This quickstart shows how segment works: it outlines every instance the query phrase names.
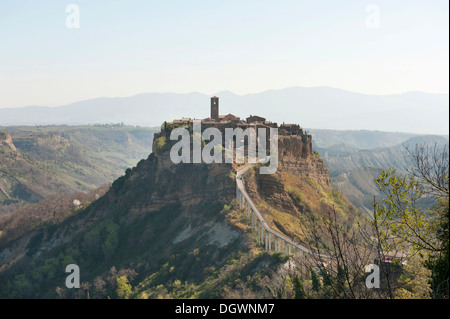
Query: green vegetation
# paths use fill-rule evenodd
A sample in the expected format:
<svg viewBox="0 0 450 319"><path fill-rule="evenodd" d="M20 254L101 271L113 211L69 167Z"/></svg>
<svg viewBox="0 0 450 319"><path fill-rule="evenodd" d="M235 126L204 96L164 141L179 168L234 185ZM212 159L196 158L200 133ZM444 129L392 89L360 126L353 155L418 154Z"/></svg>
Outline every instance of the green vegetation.
<svg viewBox="0 0 450 319"><path fill-rule="evenodd" d="M155 151L158 152L162 152L167 144L166 140L167 139L163 136L158 138L154 141L155 145Z"/></svg>
<svg viewBox="0 0 450 319"><path fill-rule="evenodd" d="M70 194L76 191L89 191L103 184L109 183L121 175L129 167L135 166L137 162L151 153L154 129L119 125L99 125L97 126L65 126L7 127L16 149L0 143L0 214L11 212L29 203L39 202L43 198L54 193ZM6 137L7 131L2 134Z"/></svg>
<svg viewBox="0 0 450 319"><path fill-rule="evenodd" d="M439 286L448 276L448 196L438 196L436 204L426 211L416 204L424 192L415 179L409 180L397 175L395 171L387 172L378 179L380 191L386 191L385 206L379 205L376 216L378 232L368 233L369 223L336 188L331 188L313 175L306 177L280 170L277 174L263 176L251 169L244 178L247 190L271 227L323 254L334 257L328 265L326 258L290 258L281 252L267 252L256 242L255 237L236 202L234 172L232 165L214 165L194 164L166 165L157 154L152 154L132 168L122 169L126 173L115 180L109 190L78 193L72 196L49 196L32 205L26 206L7 218L0 219L0 251L6 258L0 269L0 298L218 298L370 298L380 291L380 296L408 298L446 295ZM127 129L119 126L90 129L55 134L42 130L31 138L26 132L14 135L21 155L48 172L66 172L80 188L90 175L88 169L94 160L88 156L99 153L95 160L120 160L118 145L128 145L132 149L135 141ZM368 291L364 285L364 265L382 260L375 254L379 243L384 250L408 248L408 265L403 268L397 263L387 267L394 275L397 284L390 294L384 294L387 289ZM64 288L65 266L72 263L79 265L83 275L81 289L74 290ZM21 163L16 154L3 146L5 167L22 184L22 193L26 193L28 183L13 163ZM154 141L157 152L167 152L169 143L164 137ZM0 183L0 196L11 200L5 186ZM97 140L104 132L110 145L105 146ZM376 237L389 236L390 240L380 240ZM81 147L81 138L89 147ZM3 252L12 247L10 256Z"/></svg>
<svg viewBox="0 0 450 319"><path fill-rule="evenodd" d="M291 197L293 199L299 203L303 202L304 198L304 194L300 192L300 190L299 189L295 187L287 186L286 190L287 188L288 193Z"/></svg>
<svg viewBox="0 0 450 319"><path fill-rule="evenodd" d="M381 204L375 202L376 210L373 223L379 234L379 242L384 251L408 251L409 266L410 270L401 279L407 283L408 289L402 288L397 293L400 297L421 298L427 297L440 298L448 298L448 293L449 247L449 204L448 181L448 155L444 151L443 158L424 158L428 153L415 154L416 158L422 157L416 169L419 175L401 176L393 169L381 172L379 177L375 180L381 191L386 195ZM436 204L424 208L418 205L426 192L434 196ZM440 170L430 170L430 166L435 168L439 166ZM416 272L415 276L410 274ZM407 279L409 273L411 278ZM440 159L443 162L437 163Z"/></svg>
<svg viewBox="0 0 450 319"><path fill-rule="evenodd" d="M57 213L61 218L49 223L52 213L42 207L41 222L30 229L25 223L23 232L14 233L15 228L8 228L13 222L0 226L14 240L0 242L0 250L16 243L24 243L28 248L28 255L22 256L19 252L0 270L0 298L169 298L218 298L234 295L240 284L248 282L248 294L263 296L265 292L262 276L270 275L273 267L287 260L283 255L264 253L251 241L247 244L238 227L228 221L237 216L236 205L217 201L217 191L208 186L211 178L208 165L178 165L175 170L158 170L156 156L152 155L113 183L111 190L90 205L81 204L81 208L70 214ZM194 198L202 196L203 200L192 206L169 203L154 209L150 198L170 198L175 193L181 196L180 187ZM76 263L82 270L82 289L72 290L64 288L64 269L68 263ZM223 194L228 198L228 190L234 190L234 180L229 177L228 171L224 170L213 182L226 188ZM185 232L188 240L178 236ZM157 175L160 183L155 182Z"/></svg>
<svg viewBox="0 0 450 319"><path fill-rule="evenodd" d="M309 236L308 230L311 226L311 218L318 218L325 215L325 212L335 208L341 222L351 225L355 222L356 214L356 209L337 189L322 185L310 178L297 176L282 171L271 176L269 181L258 180L266 177L256 174L254 170L249 170L245 177L247 188L252 189L257 189L259 184L270 183L277 193L267 192L252 193L250 196L257 199L256 204L260 210L265 214L265 219L273 229L280 231L296 241L306 243ZM281 201L278 200L274 201L273 197L281 198ZM282 188L285 190L285 193L279 190Z"/></svg>
<svg viewBox="0 0 450 319"><path fill-rule="evenodd" d="M295 295L294 294L294 299L306 299L306 296L303 285L303 280L301 279L297 276L295 276L293 280L294 289Z"/></svg>
<svg viewBox="0 0 450 319"><path fill-rule="evenodd" d="M250 247L255 253L249 254L248 247L239 239L220 249L213 245L207 245L202 236L209 228L200 229L195 237L175 245L168 245L180 231L182 226L187 222L186 217L179 216L180 207L171 207L139 217L134 217L124 214L124 207L112 210L110 216L75 235L69 242L47 252L37 255L35 250L12 267L0 273L0 280L4 283L0 288L0 297L5 298L41 297L52 298L58 297L71 298L134 298L224 298L231 297L240 290L241 284L246 283L245 294L262 297L266 293L264 276L270 275L273 268L287 260L282 254L269 254L254 246L253 240ZM216 204L210 203L202 207L188 222L200 225L213 221L219 225L223 219L235 212L235 206L228 206L220 212ZM83 283L87 291L81 290L74 291L61 287L64 280L62 269L69 263L77 263L83 271ZM59 229L83 219L93 213L95 208L89 207L62 223ZM30 246L38 247L45 237L49 238L48 229L44 229L30 240ZM55 237L63 235L58 230ZM151 229L158 229L157 234ZM170 231L179 228L178 232Z"/></svg>
<svg viewBox="0 0 450 319"><path fill-rule="evenodd" d="M119 299L128 299L132 293L132 288L126 276L121 276L117 278L117 281L116 285L117 285L116 293Z"/></svg>
<svg viewBox="0 0 450 319"><path fill-rule="evenodd" d="M395 168L397 172L405 174L407 167L411 164L406 147L418 144L425 144L432 147L435 143L440 147L448 143L448 136L414 136L410 134L361 131L337 131L317 130L317 134L313 136L318 151L328 167L333 186L337 188L362 212L371 217L373 209L373 196L379 197L383 195L372 181L378 177L382 169L389 168Z"/></svg>

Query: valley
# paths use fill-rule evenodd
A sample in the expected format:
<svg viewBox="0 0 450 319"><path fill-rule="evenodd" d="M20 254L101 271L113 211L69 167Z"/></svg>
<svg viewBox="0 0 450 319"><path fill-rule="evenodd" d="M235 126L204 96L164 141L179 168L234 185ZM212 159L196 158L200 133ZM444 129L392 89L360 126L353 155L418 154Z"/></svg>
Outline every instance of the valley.
<svg viewBox="0 0 450 319"><path fill-rule="evenodd" d="M12 213L0 217L0 282L0 296L7 298L218 298L242 297L259 298L275 297L278 277L283 275L291 254L297 255L297 251L267 238L258 240L261 233L251 223L236 198L236 164L172 164L169 155L170 143L162 147L157 146L141 160L137 159L150 146L144 139L153 129L129 128L63 128L58 134L53 126L28 132L21 128L9 128L11 135L3 134L3 162L7 164L8 158L16 163L37 171L32 175L44 179L50 171L67 183L66 196L56 197L63 187L52 190ZM340 144L310 149L307 145L299 149L286 136L280 143L281 156L277 173L270 175L260 174L256 166L247 170L244 179L245 188L270 229L305 247L312 247L314 218L323 219L334 209L341 224L350 228L368 219L358 212L369 212L370 197L378 193L373 181L380 168L387 166L403 167L405 152L398 141L407 138L402 144L423 141L445 143L446 137L421 137L410 139L408 135L402 135L382 144L373 137L347 146L344 142L349 140L347 133L345 140L337 140ZM83 271L83 289L72 291L63 287L64 274L59 272L67 263L76 263ZM115 177L101 173L115 166L118 176L110 186L95 188L99 184ZM87 173L90 168L97 173L88 177L71 167L71 162ZM78 182L70 185L68 175ZM125 165L134 161L138 164L130 164L123 175ZM81 145L89 146L80 153ZM294 295L287 291L283 298ZM129 152L119 152L122 146ZM371 150L361 148L375 145ZM4 186L3 194L10 194ZM336 136L342 133L329 131Z"/></svg>
<svg viewBox="0 0 450 319"><path fill-rule="evenodd" d="M10 213L28 203L36 203L47 196L53 194L68 194L78 191L87 192L112 181L123 174L126 169L133 166L141 159L147 156L151 152L154 128L128 127L120 125L100 125L96 126L34 126L0 127L0 213Z"/></svg>

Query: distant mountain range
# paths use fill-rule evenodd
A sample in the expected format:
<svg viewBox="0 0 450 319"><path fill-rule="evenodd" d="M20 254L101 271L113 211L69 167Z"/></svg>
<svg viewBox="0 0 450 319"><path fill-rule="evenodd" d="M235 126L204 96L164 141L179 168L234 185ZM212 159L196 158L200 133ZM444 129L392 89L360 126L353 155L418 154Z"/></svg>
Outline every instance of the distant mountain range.
<svg viewBox="0 0 450 319"><path fill-rule="evenodd" d="M214 93L220 98L220 114L230 113L243 117L256 114L265 117L271 121L297 123L305 127L339 130L374 130L390 132L402 132L436 134L449 134L449 95L425 93L416 91L393 95L367 95L329 87L292 87L279 90L270 90L254 94L238 95L228 91ZM55 125L64 124L71 125L117 123L145 126L158 126L164 121L182 117L204 118L209 116L210 95L198 93L181 94L169 93L145 93L129 97L91 99L57 107L33 106L14 108L0 108L0 125Z"/></svg>

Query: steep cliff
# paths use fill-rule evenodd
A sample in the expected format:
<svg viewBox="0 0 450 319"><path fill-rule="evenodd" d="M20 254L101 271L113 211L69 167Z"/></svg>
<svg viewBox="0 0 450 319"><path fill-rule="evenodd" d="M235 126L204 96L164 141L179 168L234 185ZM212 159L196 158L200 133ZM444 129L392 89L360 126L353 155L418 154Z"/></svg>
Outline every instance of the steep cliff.
<svg viewBox="0 0 450 319"><path fill-rule="evenodd" d="M0 281L5 283L0 289L0 297L86 297L89 289L89 296L96 298L123 298L117 279L124 277L131 285L127 298L162 298L228 297L241 290L251 297L266 297L270 274L288 259L283 254L266 252L256 246L255 235L250 229L236 203L235 164L174 164L169 157L170 143L157 143L152 154L114 182L107 193L89 205L75 209L63 218L50 219L10 242L4 241L0 248ZM279 144L280 164L277 173L270 175L260 175L257 165L245 179L249 193L261 208L271 226L294 239L303 241L306 234L302 232L302 217L320 210L322 203L331 197L326 168L319 157L311 153L310 140L293 137L282 137ZM86 289L77 292L64 288L64 270L68 263L75 263L81 268ZM8 238L8 230L0 224L3 238Z"/></svg>
<svg viewBox="0 0 450 319"><path fill-rule="evenodd" d="M266 220L272 228L300 242L307 242L308 235L308 226L312 216L319 216L333 208L338 210L343 222L347 222L355 218L356 210L352 204L343 196L331 187L328 170L319 154L312 152L311 136L302 134L295 136L280 136L278 144L279 162L277 173L271 174L260 174L257 168L249 171L244 178L246 187L249 194Z"/></svg>
<svg viewBox="0 0 450 319"><path fill-rule="evenodd" d="M16 151L16 148L10 135L8 131L0 131L0 145L3 145L9 147L11 150Z"/></svg>
<svg viewBox="0 0 450 319"><path fill-rule="evenodd" d="M169 157L169 151L165 150L151 155L114 182L108 192L90 205L75 210L60 222L50 221L17 238L12 242L4 241L0 249L0 281L5 284L0 287L0 297L40 297L73 296L86 297L64 287L64 270L68 263L76 263L83 273L83 281L93 287L96 283L107 282L104 290L92 290L89 296L97 298L118 297L116 281L110 281L114 269L125 274L134 287L132 297L155 298L163 296L194 297L222 297L225 285L236 285L228 280L232 274L238 280L246 280L246 277L271 272L272 266L283 261L284 257L277 255L273 257L266 253L254 255L255 243L246 234L247 228L239 223L243 216L236 211L233 202L236 189L232 164L173 164ZM0 224L1 236L8 238L8 232ZM175 287L179 282L187 284L186 288ZM237 264L235 260L244 260Z"/></svg>
<svg viewBox="0 0 450 319"><path fill-rule="evenodd" d="M300 136L280 136L278 141L279 149L279 166L280 170L294 174L294 175L308 178L326 186L330 186L329 172L321 157L316 153L312 153L312 143L311 136L307 135Z"/></svg>

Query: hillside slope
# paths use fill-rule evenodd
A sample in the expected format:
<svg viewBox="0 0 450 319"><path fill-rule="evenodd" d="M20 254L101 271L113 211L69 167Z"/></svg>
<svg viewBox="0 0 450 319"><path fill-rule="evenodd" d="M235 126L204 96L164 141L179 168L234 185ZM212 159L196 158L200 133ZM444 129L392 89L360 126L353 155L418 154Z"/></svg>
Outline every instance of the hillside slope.
<svg viewBox="0 0 450 319"><path fill-rule="evenodd" d="M382 197L375 184L374 180L382 169L394 168L402 173L406 173L406 169L411 163L411 159L406 147L413 151L416 145L428 145L430 148L435 146L441 148L448 144L448 138L441 136L431 136L417 136L410 138L403 142L390 147L383 147L367 150L353 150L345 144L334 145L328 148L324 148L316 147L316 151L320 154L327 166L330 172L331 182L332 186L340 190L358 209L370 215L372 211L373 196Z"/></svg>
<svg viewBox="0 0 450 319"><path fill-rule="evenodd" d="M7 127L8 131L4 131L0 137L0 212L11 212L27 203L34 203L51 194L68 194L78 191L89 191L103 184L110 183L124 172L127 168L135 165L138 160L146 156L151 151L153 134L156 129L118 126L104 126L72 127L65 126L59 127Z"/></svg>
<svg viewBox="0 0 450 319"><path fill-rule="evenodd" d="M3 232L0 236L0 297L39 297L75 296L74 291L64 288L64 269L68 263L76 263L83 273L83 281L89 283L91 288L90 296L95 298L118 297L116 280L122 273L135 287L132 297L143 297L156 298L161 295L192 297L221 297L224 286L235 284L230 281L230 267L237 267L233 273L243 279L248 275L252 275L263 266L268 271L276 264L284 260L281 256L249 253L255 245L248 242L236 218L232 217L236 212L229 205L224 209L225 203L233 202L235 191L233 170L230 164L207 165L203 164L172 164L167 154L151 154L147 160L140 161L137 166L115 181L109 192L89 206L76 210L62 221L47 223L9 242L8 222L0 223L0 228ZM242 258L248 261L235 266L236 260ZM103 283L103 289L93 289Z"/></svg>
<svg viewBox="0 0 450 319"><path fill-rule="evenodd" d="M51 194L60 192L65 193L73 192L76 188L64 182L60 179L52 174L48 174L43 167L28 155L23 153L15 147L10 135L6 130L0 133L0 215L5 212L10 212L28 203L38 202L43 198Z"/></svg>
<svg viewBox="0 0 450 319"><path fill-rule="evenodd" d="M231 164L172 164L167 147L158 150L114 182L106 194L89 205L78 208L60 218L51 219L10 240L13 228L7 220L0 221L0 280L3 284L0 288L0 296L4 298L23 297L137 298L206 298L247 297L258 298L271 296L267 288L271 277L288 259L283 253L264 252L262 247L256 245L255 234L244 221L243 214L236 205L235 167ZM290 137L280 142L282 157L277 175L256 175L255 185L250 177L247 184L249 191L263 208L273 207L265 215L274 228L297 240L307 240L303 231L307 224L303 217L319 213L331 204L339 205L339 211L347 220L355 209L338 194L332 193L326 168L319 156L307 152L298 157L299 148L292 146ZM64 269L70 263L78 264L82 273L83 289L71 290L64 287L65 276Z"/></svg>

